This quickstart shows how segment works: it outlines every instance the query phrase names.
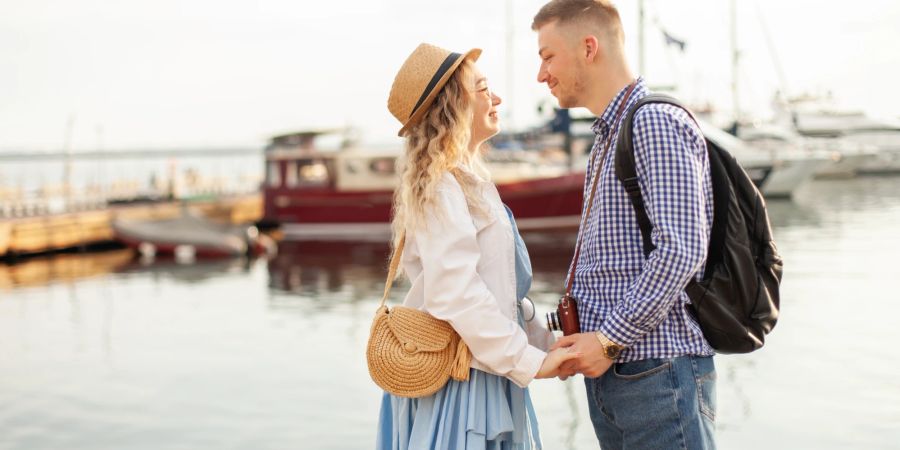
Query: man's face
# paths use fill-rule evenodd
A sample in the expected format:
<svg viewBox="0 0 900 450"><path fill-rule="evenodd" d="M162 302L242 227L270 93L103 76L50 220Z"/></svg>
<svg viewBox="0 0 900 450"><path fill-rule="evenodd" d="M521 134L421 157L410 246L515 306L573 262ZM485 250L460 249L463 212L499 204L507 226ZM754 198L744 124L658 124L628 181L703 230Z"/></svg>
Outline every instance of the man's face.
<svg viewBox="0 0 900 450"><path fill-rule="evenodd" d="M580 96L583 92L585 67L585 63L578 53L578 43L574 42L568 30L562 30L557 27L558 22L554 21L546 24L538 29L538 44L541 63L537 79L539 83L546 83L552 95L557 98L561 108L569 108L585 105Z"/></svg>

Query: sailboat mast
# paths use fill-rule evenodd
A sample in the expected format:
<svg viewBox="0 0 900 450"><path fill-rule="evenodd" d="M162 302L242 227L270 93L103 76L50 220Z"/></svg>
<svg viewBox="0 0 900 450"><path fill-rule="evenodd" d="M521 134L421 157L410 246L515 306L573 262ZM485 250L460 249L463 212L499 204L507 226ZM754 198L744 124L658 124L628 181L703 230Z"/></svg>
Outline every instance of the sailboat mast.
<svg viewBox="0 0 900 450"><path fill-rule="evenodd" d="M781 62L777 48L774 43L771 32L759 3L755 3L758 21L763 32L769 55L771 59L779 81L779 85L781 100L786 100L789 96L790 91L785 73L784 68Z"/></svg>
<svg viewBox="0 0 900 450"><path fill-rule="evenodd" d="M514 109L515 105L513 100L514 92L514 34L513 1L507 0L506 5L506 16L507 20L506 29L506 84L505 103L507 104L505 109L507 126L510 129L515 129L514 116Z"/></svg>
<svg viewBox="0 0 900 450"><path fill-rule="evenodd" d="M734 120L733 131L736 135L740 117L740 107L738 91L739 54L737 38L736 0L731 0L730 5L730 23L732 58L732 78L731 85L733 100L733 112Z"/></svg>
<svg viewBox="0 0 900 450"><path fill-rule="evenodd" d="M645 35L644 31L645 17L644 0L639 0L638 5L638 47L638 68L640 76L646 76L645 69Z"/></svg>
<svg viewBox="0 0 900 450"><path fill-rule="evenodd" d="M71 209L72 205L72 139L75 121L75 114L73 113L69 115L66 125L64 141L64 154L63 177L63 186L65 194L65 207L67 212Z"/></svg>

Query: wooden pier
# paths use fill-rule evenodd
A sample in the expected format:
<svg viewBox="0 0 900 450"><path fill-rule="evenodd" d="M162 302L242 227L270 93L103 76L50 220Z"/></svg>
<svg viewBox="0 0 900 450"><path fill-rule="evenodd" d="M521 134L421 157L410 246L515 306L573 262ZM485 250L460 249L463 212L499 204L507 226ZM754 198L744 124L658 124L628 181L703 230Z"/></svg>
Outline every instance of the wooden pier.
<svg viewBox="0 0 900 450"><path fill-rule="evenodd" d="M130 249L116 249L107 251L92 253L59 254L45 257L27 259L16 264L0 264L0 292L22 287L41 286L55 282L66 283L72 281L101 276L111 272L121 270L135 260L135 253Z"/></svg>
<svg viewBox="0 0 900 450"><path fill-rule="evenodd" d="M20 255L36 254L109 242L114 239L111 223L118 218L135 220L146 219L163 219L175 217L182 213L182 209L186 207L211 219L235 224L255 222L262 217L263 209L261 193L199 201L181 202L160 202L111 206L104 209L28 217L0 219L0 254L8 258Z"/></svg>

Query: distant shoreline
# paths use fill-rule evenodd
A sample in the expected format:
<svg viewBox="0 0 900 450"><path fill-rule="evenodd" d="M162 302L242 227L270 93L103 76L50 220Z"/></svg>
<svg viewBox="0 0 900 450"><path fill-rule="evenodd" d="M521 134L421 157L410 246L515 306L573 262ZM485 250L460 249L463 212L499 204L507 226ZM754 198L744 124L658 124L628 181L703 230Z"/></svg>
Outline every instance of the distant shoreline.
<svg viewBox="0 0 900 450"><path fill-rule="evenodd" d="M226 156L263 154L263 147L255 148L251 147L175 149L148 149L126 150L82 151L69 153L57 151L52 152L30 151L0 152L0 161L7 161L22 160L26 161L43 160L62 160L67 158L78 159L129 159L171 157L219 157Z"/></svg>

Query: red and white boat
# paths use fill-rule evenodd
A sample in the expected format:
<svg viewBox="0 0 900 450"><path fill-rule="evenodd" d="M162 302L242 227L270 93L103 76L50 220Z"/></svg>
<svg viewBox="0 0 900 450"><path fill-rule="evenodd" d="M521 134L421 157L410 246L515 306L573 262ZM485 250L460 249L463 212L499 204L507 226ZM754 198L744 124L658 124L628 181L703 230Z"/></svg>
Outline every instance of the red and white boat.
<svg viewBox="0 0 900 450"><path fill-rule="evenodd" d="M393 192L398 180L394 164L401 151L366 151L355 149L325 151L315 148L314 140L329 131L311 131L275 136L266 149L266 175L264 187L264 223L279 224L286 239L323 239L384 240L388 234ZM524 231L537 230L576 229L580 219L584 172L570 172L567 168L523 162L508 161L493 165L494 179L503 200L513 211L519 228Z"/></svg>
<svg viewBox="0 0 900 450"><path fill-rule="evenodd" d="M324 151L314 145L317 137L335 131L308 131L275 136L265 150L266 174L264 188L264 223L280 225L286 239L342 239L383 241L388 235L393 192L398 180L394 165L401 151L365 151L353 148ZM508 158L492 159L489 166L503 201L511 208L521 231L577 229L580 219L585 172L545 161ZM777 157L757 150L722 131L709 126L703 126L706 137L735 156L767 198L788 197L820 168L831 161L823 155L803 155L797 158ZM512 155L507 151L498 151L491 156ZM576 160L577 167L586 167L586 160ZM544 143L554 148L563 146ZM535 152L524 152L535 157Z"/></svg>

